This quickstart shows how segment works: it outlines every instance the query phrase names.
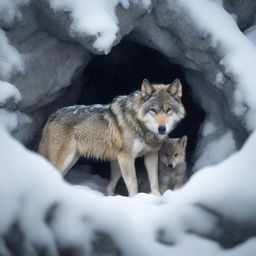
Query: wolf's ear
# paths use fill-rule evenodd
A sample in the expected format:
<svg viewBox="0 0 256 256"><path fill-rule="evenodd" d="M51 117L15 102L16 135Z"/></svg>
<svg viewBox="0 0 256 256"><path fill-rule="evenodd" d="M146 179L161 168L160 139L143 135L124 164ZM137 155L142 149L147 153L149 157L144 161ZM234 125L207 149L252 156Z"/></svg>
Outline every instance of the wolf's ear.
<svg viewBox="0 0 256 256"><path fill-rule="evenodd" d="M180 145L185 148L186 147L188 138L186 134L185 136L183 136L180 140Z"/></svg>
<svg viewBox="0 0 256 256"><path fill-rule="evenodd" d="M144 79L142 83L141 89L142 95L143 97L147 96L151 96L153 93L154 89L150 82L146 79Z"/></svg>
<svg viewBox="0 0 256 256"><path fill-rule="evenodd" d="M183 97L182 96L182 86L181 82L178 78L174 80L173 83L170 84L168 90L169 93L173 96Z"/></svg>

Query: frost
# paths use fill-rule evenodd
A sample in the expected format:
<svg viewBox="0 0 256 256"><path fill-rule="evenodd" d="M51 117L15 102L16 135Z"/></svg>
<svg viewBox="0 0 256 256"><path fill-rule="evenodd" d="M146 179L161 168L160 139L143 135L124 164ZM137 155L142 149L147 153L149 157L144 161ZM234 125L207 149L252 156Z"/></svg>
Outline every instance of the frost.
<svg viewBox="0 0 256 256"><path fill-rule="evenodd" d="M207 33L211 35L213 45L219 45L220 49L219 50L223 56L221 63L224 65L226 72L232 76L236 83L236 90L241 94L242 102L247 104L250 107L246 118L248 129L254 130L256 123L256 118L252 117L256 115L256 106L255 95L256 91L255 87L256 75L255 71L256 63L256 48L239 29L231 15L219 4L209 0L196 0L192 1L186 0L178 0L179 5L187 9L192 18L193 21L203 33ZM172 8L172 1L169 1L169 7ZM214 19L209 19L209 17L214 17ZM236 103L241 105L241 102Z"/></svg>
<svg viewBox="0 0 256 256"><path fill-rule="evenodd" d="M21 95L18 89L13 85L9 83L4 81L0 81L0 103L5 103L11 98L13 98L15 103L18 103L21 99Z"/></svg>

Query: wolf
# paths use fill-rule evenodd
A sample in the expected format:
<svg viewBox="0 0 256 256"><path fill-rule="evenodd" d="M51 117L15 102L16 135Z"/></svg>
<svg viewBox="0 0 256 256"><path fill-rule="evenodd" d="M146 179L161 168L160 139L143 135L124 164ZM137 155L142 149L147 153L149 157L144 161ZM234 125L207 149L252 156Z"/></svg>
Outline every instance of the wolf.
<svg viewBox="0 0 256 256"><path fill-rule="evenodd" d="M171 189L177 189L181 187L184 183L186 178L186 156L187 136L183 136L182 138L169 138L165 139L159 153L158 169L158 173L160 193L163 194L166 190ZM147 178L144 172L140 172L140 175L138 175L139 187L139 191L147 193L149 192L149 183Z"/></svg>
<svg viewBox="0 0 256 256"><path fill-rule="evenodd" d="M184 183L186 178L186 156L187 136L183 136L182 138L178 138L172 139L172 138L165 140L159 152L159 163L158 167L159 175L159 183L161 195L168 189L177 189L181 187Z"/></svg>
<svg viewBox="0 0 256 256"><path fill-rule="evenodd" d="M125 96L118 96L113 99L112 103L105 105L89 105L91 106L78 105L62 108L53 113L49 118L43 130L42 137L39 145L38 152L45 157L58 169L64 174L75 164L80 157L92 158L111 161L112 170L120 169L130 197L138 193L138 187L134 161L138 157L143 156L149 179L151 192L156 195L160 195L158 180L158 153L164 140L175 127L185 116L185 109L181 101L182 93L182 86L180 80L176 78L171 84L152 84L145 78L141 84L141 89Z"/></svg>

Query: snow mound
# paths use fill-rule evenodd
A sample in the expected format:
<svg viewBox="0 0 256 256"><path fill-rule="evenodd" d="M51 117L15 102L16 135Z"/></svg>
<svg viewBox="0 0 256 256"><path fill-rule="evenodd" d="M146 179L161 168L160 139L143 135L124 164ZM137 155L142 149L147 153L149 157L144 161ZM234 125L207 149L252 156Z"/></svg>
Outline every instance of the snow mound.
<svg viewBox="0 0 256 256"><path fill-rule="evenodd" d="M113 250L118 249L124 255L204 255L254 255L256 247L255 239L247 240L250 236L248 232L241 246L233 247L238 242L234 241L231 249L222 250L218 243L225 243L227 235L238 231L236 227L247 227L248 223L255 224L256 204L253 191L256 185L256 174L254 168L256 160L253 156L256 149L256 133L252 134L242 149L218 165L206 168L196 173L188 183L181 189L175 192L167 191L161 198L141 193L133 198L119 196L111 197L106 197L87 188L85 189L67 184L53 166L37 154L29 151L16 141L4 130L0 128L0 138L5 147L0 147L0 160L1 164L0 181L0 233L2 238L16 226L27 238L14 243L18 248L22 248L24 255L34 255L36 249L44 247L54 255L60 250L76 248L82 255L91 253L94 249L93 245L99 234L105 234L114 243ZM2 245L1 249L9 250ZM222 221L222 225L217 224Z"/></svg>

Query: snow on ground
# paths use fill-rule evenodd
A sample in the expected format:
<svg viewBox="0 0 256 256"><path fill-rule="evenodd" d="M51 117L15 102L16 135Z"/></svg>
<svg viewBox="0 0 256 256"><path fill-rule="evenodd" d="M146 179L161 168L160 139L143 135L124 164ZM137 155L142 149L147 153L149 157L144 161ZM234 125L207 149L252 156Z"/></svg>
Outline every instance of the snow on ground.
<svg viewBox="0 0 256 256"><path fill-rule="evenodd" d="M16 141L4 130L0 127L0 138L1 142L0 153L1 170L0 175L0 232L1 236L7 232L13 222L18 218L21 230L26 234L25 247L29 248L34 244L48 246L53 253L57 251L56 245L77 246L87 254L95 232L100 230L110 235L117 247L126 255L145 255L149 256L162 255L254 255L256 247L255 239L250 240L235 248L222 250L215 241L201 237L195 234L210 234L216 227L216 216L196 206L200 204L241 225L248 223L255 224L256 204L255 198L256 176L254 168L256 161L254 154L256 147L256 132L251 136L240 152L234 154L220 164L206 168L196 173L182 189L174 192L168 190L161 198L141 193L133 198L120 196L106 197L89 189L70 185L65 182L57 171L44 159L35 153L29 151ZM45 221L45 216L50 208L55 206L56 210L50 226Z"/></svg>
<svg viewBox="0 0 256 256"><path fill-rule="evenodd" d="M57 11L59 10L70 11L73 19L71 27L71 33L75 32L82 33L86 33L87 35L96 37L93 45L97 50L106 54L110 52L119 30L118 24L118 20L115 13L115 9L118 4L121 4L124 9L129 8L129 0L75 0L77 1L69 0L50 0L50 7ZM140 5L144 8L149 8L151 1L147 0L139 1L135 0L130 1Z"/></svg>
<svg viewBox="0 0 256 256"><path fill-rule="evenodd" d="M249 109L246 117L247 127L252 130L256 127L256 103L255 99L256 87L255 83L256 79L256 74L255 70L256 64L256 48L239 29L232 16L228 13L225 10L219 1L201 0L196 0L192 1L186 0L177 0L176 2L182 7L188 10L188 12L191 17L193 22L201 29L203 34L209 34L211 38L213 47L219 47L220 54L223 56L221 63L225 68L226 73L230 74L235 81L237 86L234 95L235 102L233 108L235 114L242 116L245 112L246 108L243 107L244 103L248 103ZM173 9L173 1L169 0L169 7Z"/></svg>

